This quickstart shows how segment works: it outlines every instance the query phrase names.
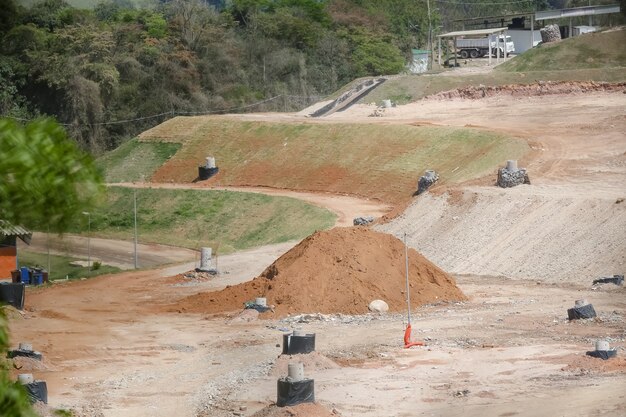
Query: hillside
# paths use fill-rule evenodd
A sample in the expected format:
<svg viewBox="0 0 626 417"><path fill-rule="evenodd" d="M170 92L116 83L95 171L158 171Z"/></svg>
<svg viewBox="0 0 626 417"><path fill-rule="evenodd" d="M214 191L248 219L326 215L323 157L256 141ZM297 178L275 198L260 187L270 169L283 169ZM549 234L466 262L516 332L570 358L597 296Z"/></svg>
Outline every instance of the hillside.
<svg viewBox="0 0 626 417"><path fill-rule="evenodd" d="M216 157L220 173L206 184L262 186L355 195L381 200L392 204L408 201L416 189L418 179L426 169L435 169L442 174L442 184L454 184L484 175L508 156L522 157L529 148L524 142L506 135L496 134L473 129L444 128L404 124L389 125L376 123L328 123L248 121L225 117L177 117L140 135L140 141L149 141L182 143L182 148L152 176L151 181L189 183L197 177L197 166L209 155Z"/></svg>
<svg viewBox="0 0 626 417"><path fill-rule="evenodd" d="M389 99L399 104L404 104L446 91L460 89L470 86L500 86L516 84L527 85L542 81L591 81L617 83L626 81L626 29L622 28L609 31L587 34L552 44L540 45L501 64L492 69L464 67L466 61L461 61L462 65L459 69L446 70L440 74L402 75L391 78L358 102L360 103L379 103L384 99Z"/></svg>
<svg viewBox="0 0 626 417"><path fill-rule="evenodd" d="M542 44L504 63L496 68L496 72L519 72L526 71L530 72L541 71L599 69L622 68L622 72L626 66L626 27L621 29L594 33L590 33L549 44Z"/></svg>

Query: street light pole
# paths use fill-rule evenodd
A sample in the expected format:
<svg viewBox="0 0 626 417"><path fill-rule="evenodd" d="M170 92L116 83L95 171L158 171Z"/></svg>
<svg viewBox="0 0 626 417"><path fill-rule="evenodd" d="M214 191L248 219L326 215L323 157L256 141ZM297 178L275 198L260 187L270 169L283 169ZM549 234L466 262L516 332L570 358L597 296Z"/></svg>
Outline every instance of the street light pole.
<svg viewBox="0 0 626 417"><path fill-rule="evenodd" d="M134 268L137 269L138 267L138 263L137 242L138 238L137 233L137 208L136 189L133 189L134 201Z"/></svg>
<svg viewBox="0 0 626 417"><path fill-rule="evenodd" d="M88 276L90 276L91 266L90 247L90 234L91 236L90 229L90 212L84 212L81 214L89 216L88 217Z"/></svg>

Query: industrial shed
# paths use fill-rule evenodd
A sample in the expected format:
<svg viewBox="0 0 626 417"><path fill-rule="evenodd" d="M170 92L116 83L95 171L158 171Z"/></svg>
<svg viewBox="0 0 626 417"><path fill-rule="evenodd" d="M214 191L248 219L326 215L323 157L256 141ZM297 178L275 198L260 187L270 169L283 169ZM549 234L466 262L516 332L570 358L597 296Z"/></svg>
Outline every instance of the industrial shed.
<svg viewBox="0 0 626 417"><path fill-rule="evenodd" d="M32 237L32 233L23 227L13 225L5 220L0 220L0 279L11 278L11 271L17 269L17 239L19 238L27 244L30 244Z"/></svg>

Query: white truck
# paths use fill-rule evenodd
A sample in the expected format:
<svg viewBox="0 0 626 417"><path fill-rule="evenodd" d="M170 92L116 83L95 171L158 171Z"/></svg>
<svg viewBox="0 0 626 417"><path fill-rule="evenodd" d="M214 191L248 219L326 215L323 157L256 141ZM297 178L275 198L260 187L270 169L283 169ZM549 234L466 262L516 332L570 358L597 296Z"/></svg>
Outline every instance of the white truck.
<svg viewBox="0 0 626 417"><path fill-rule="evenodd" d="M482 57L489 54L489 38L481 38L477 39L456 39L456 48L461 58L465 59L469 57L474 58ZM492 55L497 56L498 48L500 51L500 56L504 56L504 52L506 49L507 55L515 51L514 44L510 36L498 36L497 41L491 41Z"/></svg>

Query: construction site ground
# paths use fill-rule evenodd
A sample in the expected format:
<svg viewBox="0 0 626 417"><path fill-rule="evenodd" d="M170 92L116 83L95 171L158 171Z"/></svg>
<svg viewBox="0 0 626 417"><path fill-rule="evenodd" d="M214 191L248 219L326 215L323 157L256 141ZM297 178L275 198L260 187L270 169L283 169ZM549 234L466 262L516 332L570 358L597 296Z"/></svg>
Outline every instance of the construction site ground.
<svg viewBox="0 0 626 417"><path fill-rule="evenodd" d="M394 218L376 228L400 237L407 232L409 244L454 277L469 301L424 306L413 310L413 339L425 341L427 346L402 349L406 315L397 313L357 316L311 314L303 319L261 320L251 313L238 311L210 316L171 307L189 295L251 280L297 241L219 257L220 276L181 283L170 278L194 266L188 263L162 269L131 272L28 290L25 312L11 312L10 327L12 342L27 341L44 354L44 364L28 363L36 377L48 381L50 406L75 410L75 416L226 416L277 415L267 408L276 398L276 365L283 332L298 329L317 334L317 355L302 359L306 375L315 379L315 396L322 408L341 416L614 416L626 414L626 288L609 284L591 288L592 279L626 271L626 93L622 90L582 92L574 85L571 92L528 91L514 96L505 90L486 98L438 97L385 110L382 117L369 117L375 108L359 104L316 123L334 122L449 125L498 131L526 140L532 150L518 165L528 168L532 184L506 190L494 188L495 174L451 188L437 188L394 211ZM582 297L591 301L599 315L596 319L568 322L566 310ZM618 358L606 361L585 356L600 337L618 349ZM291 114L246 114L234 118L300 123L306 118ZM308 415L294 411L292 415L322 416L313 408Z"/></svg>

